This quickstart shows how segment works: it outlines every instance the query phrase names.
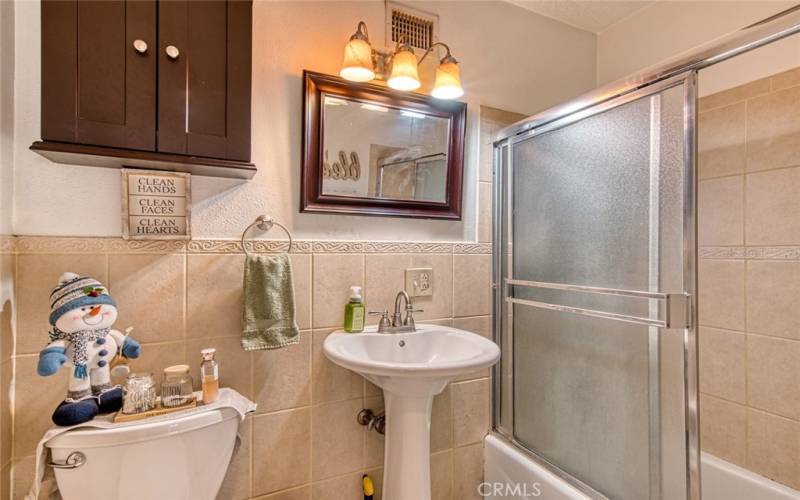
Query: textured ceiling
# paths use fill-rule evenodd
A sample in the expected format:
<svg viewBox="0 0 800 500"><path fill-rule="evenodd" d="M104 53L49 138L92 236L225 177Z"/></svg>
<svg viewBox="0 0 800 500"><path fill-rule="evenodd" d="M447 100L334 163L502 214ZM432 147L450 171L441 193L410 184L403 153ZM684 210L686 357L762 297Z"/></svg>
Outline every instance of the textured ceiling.
<svg viewBox="0 0 800 500"><path fill-rule="evenodd" d="M593 1L583 0L509 0L514 4L537 13L593 33L599 33L613 24L629 16L639 10L655 2L651 1L609 1L597 0Z"/></svg>

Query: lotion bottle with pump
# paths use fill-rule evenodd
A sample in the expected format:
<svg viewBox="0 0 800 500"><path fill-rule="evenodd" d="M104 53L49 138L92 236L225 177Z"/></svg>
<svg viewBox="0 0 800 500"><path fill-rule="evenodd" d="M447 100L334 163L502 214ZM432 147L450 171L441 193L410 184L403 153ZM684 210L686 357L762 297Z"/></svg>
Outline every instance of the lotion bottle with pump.
<svg viewBox="0 0 800 500"><path fill-rule="evenodd" d="M350 291L350 299L345 307L344 330L349 333L356 333L364 331L365 315L365 308L361 294L361 287L357 286L351 286Z"/></svg>
<svg viewBox="0 0 800 500"><path fill-rule="evenodd" d="M215 358L216 349L212 348L207 348L201 350L202 358L202 362L200 367L202 392L204 404L209 404L215 401L219 395L219 370L218 363Z"/></svg>

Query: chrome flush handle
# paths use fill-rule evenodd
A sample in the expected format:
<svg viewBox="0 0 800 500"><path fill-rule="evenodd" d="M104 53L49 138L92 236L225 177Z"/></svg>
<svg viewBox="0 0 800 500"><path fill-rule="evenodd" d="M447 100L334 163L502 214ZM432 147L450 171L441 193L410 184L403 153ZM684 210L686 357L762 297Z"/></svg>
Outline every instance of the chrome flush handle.
<svg viewBox="0 0 800 500"><path fill-rule="evenodd" d="M82 466L86 463L86 456L82 452L78 451L74 451L68 455L65 461L61 462L52 461L48 462L48 465L54 468L59 469L75 469Z"/></svg>

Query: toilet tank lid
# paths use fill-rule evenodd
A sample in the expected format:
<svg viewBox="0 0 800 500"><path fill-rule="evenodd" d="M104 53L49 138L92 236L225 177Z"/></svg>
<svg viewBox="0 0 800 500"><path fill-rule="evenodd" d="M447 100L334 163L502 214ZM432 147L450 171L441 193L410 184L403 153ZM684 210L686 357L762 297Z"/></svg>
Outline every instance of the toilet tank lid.
<svg viewBox="0 0 800 500"><path fill-rule="evenodd" d="M69 430L50 439L45 445L50 448L86 448L116 446L138 442L154 440L178 434L194 431L239 417L239 413L232 408L224 407L201 412L179 413L154 419L118 424L101 420L93 422L99 426L93 427L86 426Z"/></svg>

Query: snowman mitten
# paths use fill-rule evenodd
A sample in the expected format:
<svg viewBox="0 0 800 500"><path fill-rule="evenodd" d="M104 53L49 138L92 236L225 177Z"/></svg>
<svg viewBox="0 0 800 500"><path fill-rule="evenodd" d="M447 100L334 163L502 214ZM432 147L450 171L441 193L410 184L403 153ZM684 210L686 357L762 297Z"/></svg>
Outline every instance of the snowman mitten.
<svg viewBox="0 0 800 500"><path fill-rule="evenodd" d="M58 346L53 346L45 349L40 352L37 368L37 373L41 376L49 376L55 374L59 369L67 360L67 358L65 354L66 348Z"/></svg>
<svg viewBox="0 0 800 500"><path fill-rule="evenodd" d="M140 343L130 337L126 337L121 350L122 355L128 358L133 359L138 358L141 352L141 348Z"/></svg>
<svg viewBox="0 0 800 500"><path fill-rule="evenodd" d="M121 387L111 387L113 388L106 389L100 392L97 396L99 414L104 414L118 411L122 408L123 400L123 393Z"/></svg>
<svg viewBox="0 0 800 500"><path fill-rule="evenodd" d="M98 403L94 397L90 396L80 400L73 400L69 399L65 400L57 407L52 416L52 421L59 426L70 426L80 424L92 420L98 413Z"/></svg>

